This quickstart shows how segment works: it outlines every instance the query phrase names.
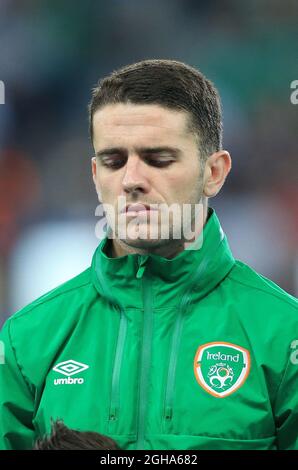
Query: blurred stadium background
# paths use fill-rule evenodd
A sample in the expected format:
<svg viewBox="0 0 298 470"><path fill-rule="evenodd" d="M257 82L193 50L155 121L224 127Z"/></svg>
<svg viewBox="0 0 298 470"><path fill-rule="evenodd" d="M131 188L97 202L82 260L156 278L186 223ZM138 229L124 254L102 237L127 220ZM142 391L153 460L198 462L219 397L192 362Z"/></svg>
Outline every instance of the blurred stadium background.
<svg viewBox="0 0 298 470"><path fill-rule="evenodd" d="M298 107L290 102L290 83L298 78L298 2L294 0L205 0L87 0L75 2L71 0L0 0L0 79L5 83L5 104L0 106L0 326L6 317L46 291L75 275L89 265L93 251L98 243L95 233L97 201L91 178L90 158L93 151L88 136L87 107L91 89L101 77L122 65L146 58L170 58L184 61L198 68L213 81L221 93L224 112L224 145L233 157L233 169L220 195L209 203L217 210L235 255L294 295L298 294L297 203L297 141Z"/></svg>

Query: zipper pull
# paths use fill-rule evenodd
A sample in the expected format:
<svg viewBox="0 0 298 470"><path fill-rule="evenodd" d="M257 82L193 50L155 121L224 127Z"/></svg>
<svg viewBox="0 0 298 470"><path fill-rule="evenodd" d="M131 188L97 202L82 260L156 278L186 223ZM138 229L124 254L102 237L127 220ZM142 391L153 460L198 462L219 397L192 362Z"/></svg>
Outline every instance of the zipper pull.
<svg viewBox="0 0 298 470"><path fill-rule="evenodd" d="M110 409L109 416L109 420L114 421L116 420L116 409L113 405Z"/></svg>
<svg viewBox="0 0 298 470"><path fill-rule="evenodd" d="M144 273L146 266L145 264L148 258L148 255L139 255L138 258L138 262L139 266L137 271L136 276L137 279L141 279Z"/></svg>
<svg viewBox="0 0 298 470"><path fill-rule="evenodd" d="M172 418L172 408L169 406L166 407L165 415L165 419L167 420L171 420Z"/></svg>

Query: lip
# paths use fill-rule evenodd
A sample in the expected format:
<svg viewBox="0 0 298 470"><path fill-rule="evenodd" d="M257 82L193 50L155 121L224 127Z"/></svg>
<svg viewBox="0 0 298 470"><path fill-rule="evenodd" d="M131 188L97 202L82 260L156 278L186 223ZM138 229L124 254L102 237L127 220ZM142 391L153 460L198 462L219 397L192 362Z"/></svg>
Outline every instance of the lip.
<svg viewBox="0 0 298 470"><path fill-rule="evenodd" d="M147 204L143 204L137 203L139 204L132 204L128 205L124 208L122 212L127 213L132 213L145 212L149 212L155 210L157 210L152 208Z"/></svg>

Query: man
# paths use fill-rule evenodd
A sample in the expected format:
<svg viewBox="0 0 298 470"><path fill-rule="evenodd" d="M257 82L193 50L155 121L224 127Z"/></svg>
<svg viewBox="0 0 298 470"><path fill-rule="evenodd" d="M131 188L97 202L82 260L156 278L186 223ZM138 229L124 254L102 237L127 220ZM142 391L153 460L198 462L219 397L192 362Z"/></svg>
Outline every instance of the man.
<svg viewBox="0 0 298 470"><path fill-rule="evenodd" d="M230 154L222 148L221 110L217 90L200 72L180 62L164 60L148 60L120 69L100 82L94 90L90 107L90 129L95 155L92 159L93 179L108 222L108 231L94 254L91 267L75 278L42 297L11 317L4 326L1 338L5 347L5 363L0 366L1 447L7 449L31 448L34 438L49 431L50 421L61 417L70 428L99 432L115 440L122 449L298 449L297 361L295 357L298 319L296 300L276 285L234 258L214 210L208 206L208 200L219 192L231 168Z"/></svg>

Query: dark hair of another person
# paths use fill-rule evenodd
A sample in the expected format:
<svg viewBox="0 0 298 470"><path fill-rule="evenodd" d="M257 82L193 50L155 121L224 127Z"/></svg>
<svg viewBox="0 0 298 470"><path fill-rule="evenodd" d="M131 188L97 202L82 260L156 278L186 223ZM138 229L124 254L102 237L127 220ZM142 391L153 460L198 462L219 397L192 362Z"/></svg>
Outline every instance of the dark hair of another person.
<svg viewBox="0 0 298 470"><path fill-rule="evenodd" d="M51 434L37 439L34 446L33 450L119 450L117 443L112 439L104 435L102 435L96 432L92 432L78 431L67 427L61 420L59 420L52 422L51 429Z"/></svg>
<svg viewBox="0 0 298 470"><path fill-rule="evenodd" d="M120 103L143 104L157 104L169 109L184 111L189 115L188 129L196 135L198 142L198 148L204 162L208 156L222 148L222 122L220 98L214 85L198 70L182 62L171 60L144 60L121 68L99 81L97 86L92 91L92 97L89 107L89 128L91 140L93 143L93 117L95 112L106 105Z"/></svg>

